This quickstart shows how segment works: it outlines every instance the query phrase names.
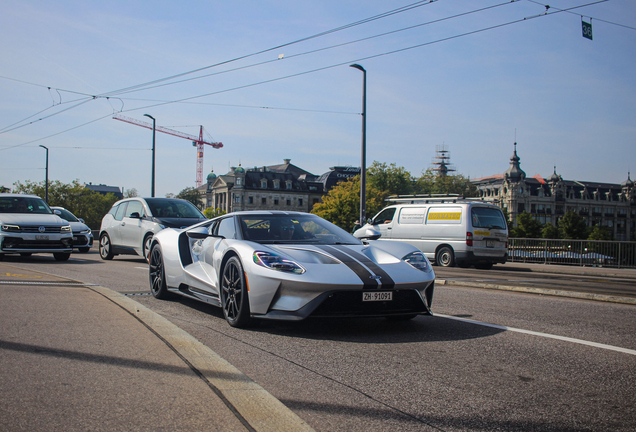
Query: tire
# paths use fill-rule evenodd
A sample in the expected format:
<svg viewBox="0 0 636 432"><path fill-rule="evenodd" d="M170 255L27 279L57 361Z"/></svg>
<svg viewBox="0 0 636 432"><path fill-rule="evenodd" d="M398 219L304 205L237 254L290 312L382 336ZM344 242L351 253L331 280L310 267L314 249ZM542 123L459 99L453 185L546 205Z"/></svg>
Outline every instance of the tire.
<svg viewBox="0 0 636 432"><path fill-rule="evenodd" d="M88 253L90 251L90 247L80 247L82 248L78 248L79 252L84 253Z"/></svg>
<svg viewBox="0 0 636 432"><path fill-rule="evenodd" d="M489 270L492 269L493 265L493 263L489 262L487 263L478 263L474 264L474 267L477 269Z"/></svg>
<svg viewBox="0 0 636 432"><path fill-rule="evenodd" d="M242 328L247 327L251 320L249 302L244 272L240 261L235 255L227 261L222 270L221 285L221 303L225 319L231 327Z"/></svg>
<svg viewBox="0 0 636 432"><path fill-rule="evenodd" d="M105 232L100 238L99 246L99 250L100 256L103 260L112 260L114 256L111 243L110 238Z"/></svg>
<svg viewBox="0 0 636 432"><path fill-rule="evenodd" d="M445 267L453 267L455 264L455 260L453 250L450 246L444 246L437 251L436 258L436 262L438 266Z"/></svg>
<svg viewBox="0 0 636 432"><path fill-rule="evenodd" d="M171 298L172 296L167 287L165 273L165 269L162 251L159 244L155 244L150 253L149 262L149 276L150 290L155 298L165 300Z"/></svg>
<svg viewBox="0 0 636 432"><path fill-rule="evenodd" d="M151 244L153 236L152 234L147 234L144 238L142 245L143 256L145 260L149 263L151 250Z"/></svg>
<svg viewBox="0 0 636 432"><path fill-rule="evenodd" d="M20 253L20 256L23 257L28 257L32 256L32 253Z"/></svg>
<svg viewBox="0 0 636 432"><path fill-rule="evenodd" d="M57 261L66 261L70 258L71 254L72 253L53 253L54 259Z"/></svg>

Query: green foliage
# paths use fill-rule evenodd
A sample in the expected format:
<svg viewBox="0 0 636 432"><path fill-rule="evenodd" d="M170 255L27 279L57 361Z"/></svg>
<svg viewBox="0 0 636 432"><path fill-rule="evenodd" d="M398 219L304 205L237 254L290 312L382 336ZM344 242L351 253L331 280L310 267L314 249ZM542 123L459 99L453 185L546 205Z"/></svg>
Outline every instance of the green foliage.
<svg viewBox="0 0 636 432"><path fill-rule="evenodd" d="M559 222L558 226L562 239L587 239L588 236L587 231L587 226L584 218L577 213L573 212L567 212Z"/></svg>
<svg viewBox="0 0 636 432"><path fill-rule="evenodd" d="M513 228L511 236L517 238L541 238L542 234L542 224L534 219L529 213L524 211L524 212L518 215L516 219L517 223L517 226Z"/></svg>
<svg viewBox="0 0 636 432"><path fill-rule="evenodd" d="M560 233L558 228L550 223L546 223L543 227L542 232L542 237L545 239L556 239L560 238Z"/></svg>
<svg viewBox="0 0 636 432"><path fill-rule="evenodd" d="M390 195L400 195L413 194L413 179L410 173L402 167L397 167L395 163L388 164L375 161L367 170L367 182L375 189L385 194L384 199Z"/></svg>
<svg viewBox="0 0 636 432"><path fill-rule="evenodd" d="M64 207L78 217L84 219L85 223L93 230L99 230L103 216L109 211L113 204L118 200L116 196L111 193L104 195L91 190L80 184L78 180L74 180L71 184L64 184L57 180L49 182L48 197L49 205ZM14 183L14 193L22 193L33 194L45 199L46 182L44 181L38 183L27 180L24 184L20 182Z"/></svg>
<svg viewBox="0 0 636 432"><path fill-rule="evenodd" d="M0 186L0 193L9 193L11 192L10 189L1 185Z"/></svg>
<svg viewBox="0 0 636 432"><path fill-rule="evenodd" d="M502 210L503 213L507 224L507 227L509 235L510 236L512 237L513 223L513 222L510 217L510 215L507 209L508 208L503 207Z"/></svg>
<svg viewBox="0 0 636 432"><path fill-rule="evenodd" d="M323 202L314 205L311 212L325 219L350 232L356 222L359 218L360 210L360 193L361 181L360 176L356 176L345 181L339 183L328 192L323 198ZM366 213L369 218L374 215L385 206L384 197L386 193L377 189L369 183L366 184Z"/></svg>
<svg viewBox="0 0 636 432"><path fill-rule="evenodd" d="M175 196L175 198L182 199L186 200L190 202L198 208L201 209L203 208L205 204L201 195L197 189L193 187L189 187L184 189Z"/></svg>
<svg viewBox="0 0 636 432"><path fill-rule="evenodd" d="M590 231L588 238L588 240L612 240L612 234L609 229L609 228L604 226L596 225Z"/></svg>
<svg viewBox="0 0 636 432"><path fill-rule="evenodd" d="M478 196L477 187L469 181L469 179L459 174L440 177L431 169L427 169L415 182L414 189L415 194L458 194L467 197L473 197Z"/></svg>
<svg viewBox="0 0 636 432"><path fill-rule="evenodd" d="M203 213L208 219L212 219L212 218L226 214L227 213L223 210L219 208L208 207Z"/></svg>

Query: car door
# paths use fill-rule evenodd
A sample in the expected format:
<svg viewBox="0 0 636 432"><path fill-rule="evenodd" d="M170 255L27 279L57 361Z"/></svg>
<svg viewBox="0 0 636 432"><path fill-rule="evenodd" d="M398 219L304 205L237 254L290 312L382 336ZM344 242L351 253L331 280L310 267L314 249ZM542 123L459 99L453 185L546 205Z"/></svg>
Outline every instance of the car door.
<svg viewBox="0 0 636 432"><path fill-rule="evenodd" d="M381 233L381 239L390 239L392 236L392 231L394 222L394 218L396 211L396 207L391 207L383 210L373 219L372 223L375 229Z"/></svg>
<svg viewBox="0 0 636 432"><path fill-rule="evenodd" d="M109 227L106 227L106 230L110 238L111 245L121 245L121 236L120 232L121 226L128 202L121 202L114 213L112 221Z"/></svg>
<svg viewBox="0 0 636 432"><path fill-rule="evenodd" d="M228 240L236 239L236 230L234 217L227 217L220 220L216 223L210 226L209 233L224 237L210 237L204 240L202 246L202 252L200 256L201 265L208 277L210 282L211 288L214 292L218 294L220 290L220 282L219 278L222 270L220 267L224 256L228 246Z"/></svg>
<svg viewBox="0 0 636 432"><path fill-rule="evenodd" d="M129 201L119 228L121 246L131 248L142 248L142 237L144 233L142 224L143 222L141 218L145 215L143 204L139 201Z"/></svg>

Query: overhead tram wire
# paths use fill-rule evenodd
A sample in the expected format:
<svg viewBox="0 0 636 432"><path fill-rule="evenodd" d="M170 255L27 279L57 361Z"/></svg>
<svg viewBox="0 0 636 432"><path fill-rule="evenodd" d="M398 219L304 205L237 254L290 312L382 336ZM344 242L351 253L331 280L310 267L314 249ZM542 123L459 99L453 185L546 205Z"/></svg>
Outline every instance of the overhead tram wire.
<svg viewBox="0 0 636 432"><path fill-rule="evenodd" d="M142 110L174 103L181 103L204 97L220 94L274 82L305 75L338 67L367 60L408 51L414 49L464 37L504 27L529 21L533 19L556 14L608 1L609 0L598 0L593 2L582 5L575 6L567 9L548 12L503 23L468 32L431 41L411 46L364 57L306 71L253 83L199 95L132 109L124 112Z"/></svg>
<svg viewBox="0 0 636 432"><path fill-rule="evenodd" d="M355 40L296 54L286 56L285 59L289 59L294 58L353 44L405 31L469 15L507 5L512 4L511 0L506 2L454 15L419 24L406 27L383 33ZM131 90L117 94L119 95L148 90L152 89L200 79L263 65L281 61L278 59L271 59L265 61L212 73L199 76L157 85Z"/></svg>
<svg viewBox="0 0 636 432"><path fill-rule="evenodd" d="M440 0L422 0L417 2L348 24L328 30L306 37L270 48L224 61L211 65L163 78L101 94L101 96L116 95L140 88L180 77L223 65L272 51L303 42L340 31L370 22L410 10L439 1Z"/></svg>
<svg viewBox="0 0 636 432"><path fill-rule="evenodd" d="M145 110L149 108L183 102L208 96L256 86L317 72L353 63L398 53L430 45L471 35L528 21L537 18L560 13L605 2L609 0L598 0L589 3L557 11L544 13L480 29L412 46L382 53L340 63L290 75L241 86L177 100L160 103L132 109L120 112L128 112L141 110ZM17 145L1 148L0 151L22 146L47 139L70 131L98 121L111 116L111 113L96 119L51 135Z"/></svg>
<svg viewBox="0 0 636 432"><path fill-rule="evenodd" d="M584 15L591 18L596 21L600 21L609 24L633 30L636 30L636 27L634 27L606 20L601 19L596 17L588 16L590 15ZM547 9L552 9L561 10L561 9L551 5L544 4L534 0L526 0L528 1L535 4L545 7L547 11ZM579 14L568 10L564 10L562 11L566 12L579 16L581 15Z"/></svg>

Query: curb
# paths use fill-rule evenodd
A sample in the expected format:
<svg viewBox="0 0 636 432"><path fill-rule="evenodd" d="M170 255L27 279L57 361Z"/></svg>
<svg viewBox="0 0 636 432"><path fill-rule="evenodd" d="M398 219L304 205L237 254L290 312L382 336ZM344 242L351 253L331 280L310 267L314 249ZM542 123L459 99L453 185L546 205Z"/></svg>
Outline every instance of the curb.
<svg viewBox="0 0 636 432"><path fill-rule="evenodd" d="M92 290L118 305L142 323L174 350L211 388L246 426L250 430L267 432L286 431L314 431L309 425L272 395L198 340L165 318L142 305L111 289L99 286L86 286Z"/></svg>
<svg viewBox="0 0 636 432"><path fill-rule="evenodd" d="M519 292L564 297L589 300L636 305L636 298L583 293L573 291L557 290L539 288L512 286L474 282L456 281L442 280L436 279L436 285L474 287L479 288Z"/></svg>

